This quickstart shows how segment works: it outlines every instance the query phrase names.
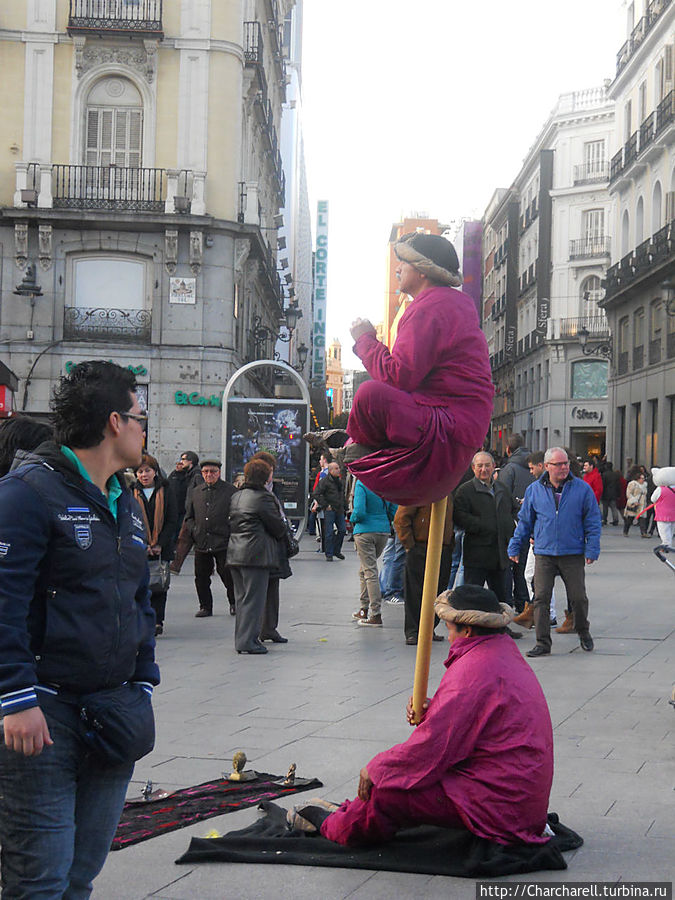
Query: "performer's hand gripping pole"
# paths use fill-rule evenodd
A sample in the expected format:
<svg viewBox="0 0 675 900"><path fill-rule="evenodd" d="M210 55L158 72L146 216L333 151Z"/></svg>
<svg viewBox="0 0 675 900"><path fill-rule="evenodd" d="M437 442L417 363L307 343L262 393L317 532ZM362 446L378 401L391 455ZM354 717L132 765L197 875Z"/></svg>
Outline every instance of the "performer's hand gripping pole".
<svg viewBox="0 0 675 900"><path fill-rule="evenodd" d="M428 541L417 648L413 695L413 708L415 725L420 723L427 693L434 619L434 602L438 593L438 582L445 524L447 505L447 497L432 504L429 537Z"/></svg>

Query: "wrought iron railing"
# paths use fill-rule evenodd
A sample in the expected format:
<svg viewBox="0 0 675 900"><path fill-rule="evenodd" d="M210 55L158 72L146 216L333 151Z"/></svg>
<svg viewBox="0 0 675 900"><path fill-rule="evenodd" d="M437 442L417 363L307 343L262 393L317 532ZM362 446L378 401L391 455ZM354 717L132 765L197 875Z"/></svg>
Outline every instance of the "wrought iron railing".
<svg viewBox="0 0 675 900"><path fill-rule="evenodd" d="M624 146L624 167L628 166L631 162L637 158L638 142L638 132L636 131L629 137Z"/></svg>
<svg viewBox="0 0 675 900"><path fill-rule="evenodd" d="M164 211L166 196L166 170L155 168L132 168L112 166L94 166L54 165L52 193L54 208L134 210L139 211Z"/></svg>
<svg viewBox="0 0 675 900"><path fill-rule="evenodd" d="M639 133L639 142L640 152L642 152L645 148L654 138L654 130L656 115L654 111L645 118L645 119L640 126Z"/></svg>
<svg viewBox="0 0 675 900"><path fill-rule="evenodd" d="M674 331L667 334L666 346L666 350L667 358L675 358L675 331Z"/></svg>
<svg viewBox="0 0 675 900"><path fill-rule="evenodd" d="M617 62L616 75L618 76L628 63L634 53L642 43L647 35L663 12L670 4L672 0L651 0L647 7L644 16L640 18L633 29L629 38L620 49L617 54Z"/></svg>
<svg viewBox="0 0 675 900"><path fill-rule="evenodd" d="M68 26L68 32L100 32L163 36L162 17L162 0L70 0Z"/></svg>
<svg viewBox="0 0 675 900"><path fill-rule="evenodd" d="M609 164L603 161L584 164L575 166L573 178L575 184L594 183L606 181L609 176Z"/></svg>
<svg viewBox="0 0 675 900"><path fill-rule="evenodd" d="M673 120L675 112L675 93L671 90L661 101L657 107L656 136L660 135L661 133Z"/></svg>
<svg viewBox="0 0 675 900"><path fill-rule="evenodd" d="M569 317L560 319L560 338L576 338L584 328L592 338L604 338L609 336L609 328L607 320L604 315L599 315L595 316Z"/></svg>
<svg viewBox="0 0 675 900"><path fill-rule="evenodd" d="M649 364L651 365L659 363L661 360L661 342L660 338L649 342Z"/></svg>
<svg viewBox="0 0 675 900"><path fill-rule="evenodd" d="M247 198L246 186L246 182L238 182L238 208L237 221L240 223L244 223Z"/></svg>
<svg viewBox="0 0 675 900"><path fill-rule="evenodd" d="M623 147L611 158L610 169L610 183L616 179L623 169Z"/></svg>
<svg viewBox="0 0 675 900"><path fill-rule="evenodd" d="M569 254L570 259L592 258L593 257L610 255L610 238L607 236L597 236L593 237L575 240L571 240Z"/></svg>
<svg viewBox="0 0 675 900"><path fill-rule="evenodd" d="M67 307L64 311L64 328L63 339L73 341L118 341L134 343L151 343L151 311L143 309L126 309Z"/></svg>
<svg viewBox="0 0 675 900"><path fill-rule="evenodd" d="M261 26L258 21L244 21L244 57L246 63L262 64L263 60L263 43Z"/></svg>

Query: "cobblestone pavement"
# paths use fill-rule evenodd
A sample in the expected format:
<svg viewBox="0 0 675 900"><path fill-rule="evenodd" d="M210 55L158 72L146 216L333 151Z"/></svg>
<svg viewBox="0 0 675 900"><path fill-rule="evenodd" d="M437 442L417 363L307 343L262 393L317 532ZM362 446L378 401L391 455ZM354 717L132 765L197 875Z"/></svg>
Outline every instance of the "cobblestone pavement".
<svg viewBox="0 0 675 900"><path fill-rule="evenodd" d="M169 595L166 629L157 646L163 682L154 694L158 731L156 750L138 764L129 795L137 795L147 778L170 791L217 777L230 768L233 751L244 749L254 769L282 774L296 761L298 776L319 778L325 785L319 794L338 801L355 795L359 769L379 750L405 739L404 705L411 691L415 649L403 644L403 606L383 605L384 628L360 628L350 619L358 598L357 560L352 544L345 544L346 560L327 563L311 537L304 536L300 555L292 561L294 578L282 583L281 633L289 638L288 645L271 645L267 656L238 656L233 649L233 623L221 592L217 592L214 618L195 620L196 603L191 575L175 576ZM574 635L554 635L552 656L531 661L548 699L554 727L556 762L550 809L585 838L585 846L568 856L566 872L536 873L536 881L672 880L673 873L675 726L675 710L667 704L675 671L675 577L651 552L656 540L641 540L635 528L627 540L612 526L603 529L602 558L586 571L595 652L583 653ZM166 900L247 900L251 898L332 898L475 897L475 882L447 877L271 865L210 864L175 866L191 836L203 836L213 828L223 833L249 825L259 813L250 809L219 817L111 854L93 890L96 900L133 900L150 897ZM440 680L447 644L433 643L430 694ZM534 646L532 631L518 643L522 653ZM564 589L560 583L556 602L559 618L564 607ZM529 880L528 875L504 880Z"/></svg>

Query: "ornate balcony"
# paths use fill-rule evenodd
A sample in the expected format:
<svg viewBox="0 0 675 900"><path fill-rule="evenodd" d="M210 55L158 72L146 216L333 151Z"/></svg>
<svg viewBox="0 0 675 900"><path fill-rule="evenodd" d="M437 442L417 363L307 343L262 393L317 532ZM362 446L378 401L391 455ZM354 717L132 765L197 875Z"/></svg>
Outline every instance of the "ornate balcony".
<svg viewBox="0 0 675 900"><path fill-rule="evenodd" d="M64 311L64 326L63 339L67 341L98 341L103 342L116 341L143 344L151 343L151 312L144 309L123 309L68 307Z"/></svg>
<svg viewBox="0 0 675 900"><path fill-rule="evenodd" d="M646 14L638 21L629 38L620 49L617 55L616 75L618 76L628 63L665 9L670 5L671 0L651 0L646 9Z"/></svg>
<svg viewBox="0 0 675 900"><path fill-rule="evenodd" d="M602 315L575 317L567 317L556 320L552 320L552 335L553 339L563 339L567 338L578 339L579 334L585 329L589 337L595 340L600 339L605 339L610 336L610 332L607 320L604 314Z"/></svg>
<svg viewBox="0 0 675 900"><path fill-rule="evenodd" d="M608 180L609 176L609 165L605 162L595 162L581 165L576 165L574 168L573 181L575 185L595 183L600 183Z"/></svg>
<svg viewBox="0 0 675 900"><path fill-rule="evenodd" d="M162 0L70 0L67 31L70 35L97 34L134 36L159 39L163 38L162 13Z"/></svg>
<svg viewBox="0 0 675 900"><path fill-rule="evenodd" d="M610 238L602 235L593 237L570 241L570 245L569 256L570 260L579 259L586 259L610 255Z"/></svg>
<svg viewBox="0 0 675 900"><path fill-rule="evenodd" d="M54 165L52 169L53 179L52 195L54 208L126 210L141 211L164 211L166 198L166 170L153 168L128 168L113 166L102 166Z"/></svg>
<svg viewBox="0 0 675 900"><path fill-rule="evenodd" d="M646 277L656 277L663 266L672 261L675 254L675 219L658 231L649 239L641 243L636 249L625 256L617 263L607 270L605 282L605 301L609 300L622 292L631 284Z"/></svg>

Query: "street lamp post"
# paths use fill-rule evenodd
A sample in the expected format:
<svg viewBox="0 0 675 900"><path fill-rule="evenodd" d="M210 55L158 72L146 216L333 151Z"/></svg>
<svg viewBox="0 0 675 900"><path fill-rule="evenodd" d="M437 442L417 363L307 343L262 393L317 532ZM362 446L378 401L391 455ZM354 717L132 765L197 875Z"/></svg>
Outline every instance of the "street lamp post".
<svg viewBox="0 0 675 900"><path fill-rule="evenodd" d="M594 346L588 346L588 342L591 335L585 326L579 330L577 334L583 355L594 355L601 356L611 361L613 357L613 352L612 339L611 335L607 340L601 340Z"/></svg>

